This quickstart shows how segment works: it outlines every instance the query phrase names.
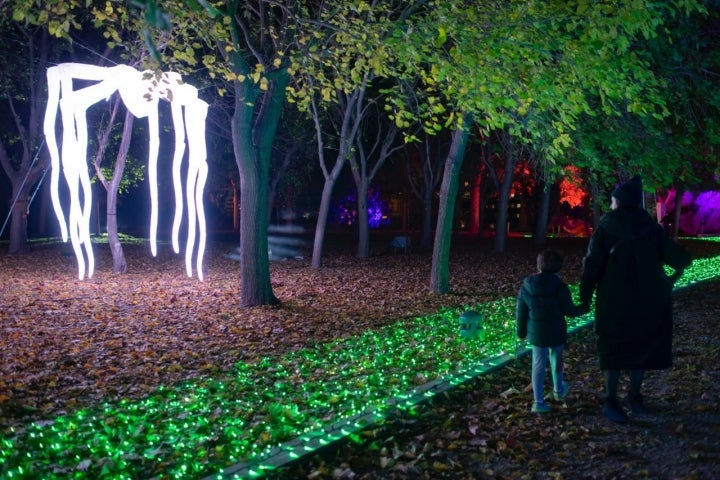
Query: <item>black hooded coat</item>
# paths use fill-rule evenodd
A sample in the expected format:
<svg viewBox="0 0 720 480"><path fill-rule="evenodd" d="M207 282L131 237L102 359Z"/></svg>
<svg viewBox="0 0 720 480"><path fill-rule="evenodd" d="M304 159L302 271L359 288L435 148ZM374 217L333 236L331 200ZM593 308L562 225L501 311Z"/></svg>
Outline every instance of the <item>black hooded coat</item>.
<svg viewBox="0 0 720 480"><path fill-rule="evenodd" d="M596 288L595 329L597 336L597 351L601 370L666 369L672 366L672 338L673 328L671 296L673 281L665 272L662 265L666 264L679 272L691 263L690 254L681 246L673 241L656 221L643 208L632 206L622 206L604 215L591 238L587 253L584 259L580 288L581 301L589 303Z"/></svg>

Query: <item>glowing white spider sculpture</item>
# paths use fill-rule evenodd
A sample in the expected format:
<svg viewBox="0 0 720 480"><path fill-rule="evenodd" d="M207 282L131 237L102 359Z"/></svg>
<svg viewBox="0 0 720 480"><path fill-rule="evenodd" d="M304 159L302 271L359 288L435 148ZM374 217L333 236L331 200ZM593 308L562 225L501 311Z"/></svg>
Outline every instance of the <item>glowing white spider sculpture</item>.
<svg viewBox="0 0 720 480"><path fill-rule="evenodd" d="M183 213L183 194L181 184L181 166L185 150L185 131L189 142L189 163L185 188L188 212L188 227L185 258L187 275L192 277L192 257L195 246L196 222L199 227L197 262L198 279L203 280L202 263L206 239L203 191L207 176L205 126L208 104L198 98L197 88L183 82L178 73L163 73L158 79L152 71L140 72L129 66L102 67L75 63L66 63L48 68L48 102L44 122L44 132L51 159L51 195L55 212L60 224L63 241L67 241L68 230L58 192L59 172L61 166L70 194L69 232L79 269L79 279L83 280L85 273L83 246L87 255L87 276L91 277L95 268L89 232L92 193L87 165L87 146L88 138L86 112L89 107L109 97L117 91L129 111L137 118L149 117L149 150L148 171L151 199L150 238L152 255L157 255L156 237L158 214L157 164L159 147L159 125L158 100L164 99L170 102L175 134L175 147L172 172L175 195L175 211L172 234L174 252L179 254L178 235ZM56 137L56 125L58 106L61 114L62 128L62 147L59 155ZM96 81L93 85L74 90L73 80Z"/></svg>

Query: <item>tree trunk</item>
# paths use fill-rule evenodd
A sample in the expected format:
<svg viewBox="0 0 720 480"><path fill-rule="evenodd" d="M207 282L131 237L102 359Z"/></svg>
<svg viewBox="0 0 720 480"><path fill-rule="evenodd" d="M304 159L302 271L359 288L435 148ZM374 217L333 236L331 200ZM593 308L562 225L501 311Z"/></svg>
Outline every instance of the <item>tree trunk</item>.
<svg viewBox="0 0 720 480"><path fill-rule="evenodd" d="M358 224L358 243L357 258L368 258L370 254L370 234L368 204L368 192L373 179L389 157L396 151L404 147L404 144L394 145L398 130L394 125L386 130L385 124L376 117L370 117L372 123L379 123L379 127L371 139L359 134L356 143L357 152L349 160L357 192ZM365 114L362 119L366 119L368 114Z"/></svg>
<svg viewBox="0 0 720 480"><path fill-rule="evenodd" d="M312 108L315 127L319 159L325 180L322 193L314 240L311 266L316 269L321 268L324 239L330 207L332 192L348 157L362 119L354 117L355 106L361 105L364 98L364 88L357 88L347 96L343 114L342 126L340 130L337 156L333 167L328 171L325 160L325 150L319 112L313 102Z"/></svg>
<svg viewBox="0 0 720 480"><path fill-rule="evenodd" d="M102 234L101 219L101 209L102 203L100 195L100 187L97 183L93 183L91 191L92 191L92 213L90 219L92 226L91 232L98 236ZM106 212L107 210L107 204L106 206Z"/></svg>
<svg viewBox="0 0 720 480"><path fill-rule="evenodd" d="M470 198L470 210L471 214L470 225L470 233L474 235L479 235L480 231L481 211L481 172L479 168L474 176L472 186Z"/></svg>
<svg viewBox="0 0 720 480"><path fill-rule="evenodd" d="M431 266L430 289L433 293L443 294L449 292L449 258L452 233L454 207L459 186L459 178L469 135L470 116L465 115L461 126L453 132L451 145L446 159L443 179L440 191L439 208Z"/></svg>
<svg viewBox="0 0 720 480"><path fill-rule="evenodd" d="M368 203L368 189L369 189L367 180L361 180L356 183L357 189L357 203L358 213L357 217L358 231L359 236L358 241L357 258L368 258L370 250L369 245L369 226Z"/></svg>
<svg viewBox="0 0 720 480"><path fill-rule="evenodd" d="M427 249L431 248L432 244L432 215L433 209L434 189L428 189L424 192L423 201L423 218L422 231L420 245L422 248Z"/></svg>
<svg viewBox="0 0 720 480"><path fill-rule="evenodd" d="M543 183L543 189L541 196L537 214L536 225L534 239L535 245L540 246L544 245L546 243L547 233L547 226L548 222L551 191L550 185Z"/></svg>
<svg viewBox="0 0 720 480"><path fill-rule="evenodd" d="M240 176L240 237L241 305L245 307L276 304L280 301L275 297L270 280L268 242L268 214L269 172L271 150L284 101L285 89L288 79L287 75L281 75L274 80L263 95L259 97L257 87L248 80L235 82L235 108L231 122L234 153ZM261 102L256 111L255 104Z"/></svg>
<svg viewBox="0 0 720 480"><path fill-rule="evenodd" d="M46 28L33 29L33 34L30 30L26 31L25 53L30 61L29 77L30 83L30 91L22 93L27 97L27 102L21 107L17 105L13 96L7 96L7 115L14 120L15 128L14 134L22 145L22 156L18 166L12 164L5 146L0 139L0 165L10 179L12 187L11 202L17 200L11 212L8 254L26 252L28 236L28 214L29 192L49 163L48 158L44 156L36 163L39 156L42 109L44 105L46 82L45 78L50 50L48 33Z"/></svg>
<svg viewBox="0 0 720 480"><path fill-rule="evenodd" d="M119 188L124 171L125 163L131 140L134 117L129 110L126 113L120 147L117 155L112 179L108 185L106 195L107 211L106 209L108 239L113 261L113 273L126 273L127 269L127 264L121 242L119 240L117 220L117 198Z"/></svg>
<svg viewBox="0 0 720 480"><path fill-rule="evenodd" d="M274 304L278 302L273 293L269 280L269 257L267 237L267 203L266 192L261 183L262 175L260 171L259 156L250 143L237 137L234 141L236 151L235 155L240 172L240 247L241 285L241 305L246 307L251 306ZM238 129L234 127L233 136L240 137Z"/></svg>
<svg viewBox="0 0 720 480"><path fill-rule="evenodd" d="M420 243L420 247L424 249L429 249L432 245L432 220L435 190L442 179L442 168L445 164L442 160L442 154L439 147L436 150L435 155L431 155L430 140L436 138L425 134L423 142L418 150L408 151L406 148L406 173L408 184L412 192L421 202L423 209L423 220L421 228ZM421 183L416 181L413 175L413 158L418 158L419 170L422 174ZM417 156L412 154L416 152Z"/></svg>
<svg viewBox="0 0 720 480"><path fill-rule="evenodd" d="M121 141L116 158L113 174L109 181L104 174L101 167L110 140L110 136L115 125L115 119L121 102L117 95L110 106L110 114L106 125L101 126L96 139L97 147L94 157L93 164L97 176L105 191L106 213L106 227L108 235L108 243L113 262L113 273L126 273L127 265L122 246L119 240L117 221L117 198L119 189L124 171L125 162L131 139L134 117L130 110L126 110ZM100 231L100 216L98 211L97 220L99 234Z"/></svg>
<svg viewBox="0 0 720 480"><path fill-rule="evenodd" d="M28 212L31 188L38 180L42 170L41 166L35 165L30 162L29 151L24 151L20 170L13 170L4 146L0 143L0 162L11 181L10 214L10 224L8 254L15 254L27 252L28 236Z"/></svg>
<svg viewBox="0 0 720 480"><path fill-rule="evenodd" d="M336 179L331 177L327 177L324 183L316 226L311 264L312 267L317 269L322 266L322 256L324 239L328 218L332 193Z"/></svg>
<svg viewBox="0 0 720 480"><path fill-rule="evenodd" d="M673 239L677 241L679 234L679 225L681 216L682 208L682 202L685 191L683 188L676 188L676 192L674 208L673 215L673 222L671 235Z"/></svg>
<svg viewBox="0 0 720 480"><path fill-rule="evenodd" d="M271 223L273 211L275 207L275 201L277 193L277 187L283 175L291 164L293 157L297 154L300 149L298 144L292 144L285 153L281 163L276 170L269 182L268 193L268 205L267 209L268 213L268 222ZM276 220L278 224L281 223L280 215L276 215ZM288 218L288 223L292 223L292 219ZM292 187L287 187L290 192Z"/></svg>
<svg viewBox="0 0 720 480"><path fill-rule="evenodd" d="M498 203L496 223L496 230L494 246L495 253L502 253L506 250L507 236L509 193L513 182L514 170L516 163L516 155L513 147L510 147L506 153L506 157L504 169L504 176L500 188L498 199Z"/></svg>
<svg viewBox="0 0 720 480"><path fill-rule="evenodd" d="M24 185L18 194L16 189L13 181L14 186L12 199L17 201L15 201L11 211L8 254L17 254L26 252L28 243L27 224L28 194L29 188Z"/></svg>

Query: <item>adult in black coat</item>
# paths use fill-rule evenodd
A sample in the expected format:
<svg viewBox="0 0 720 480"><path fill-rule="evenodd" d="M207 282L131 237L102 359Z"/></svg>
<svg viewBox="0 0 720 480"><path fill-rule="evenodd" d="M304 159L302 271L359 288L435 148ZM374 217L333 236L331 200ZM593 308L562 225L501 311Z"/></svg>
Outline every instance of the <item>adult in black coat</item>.
<svg viewBox="0 0 720 480"><path fill-rule="evenodd" d="M630 390L626 400L633 412L641 411L643 402L641 390L645 369L670 369L672 362L672 285L691 262L690 254L670 238L661 226L642 207L642 180L637 174L629 181L621 185L612 192L611 211L602 218L590 241L587 253L583 261L583 270L580 286L580 300L588 306L596 289L595 330L597 337L597 353L605 384L605 401L602 413L610 420L621 423L627 421L627 415L616 397L621 369L630 372ZM666 274L664 268L665 263L675 270L671 277Z"/></svg>

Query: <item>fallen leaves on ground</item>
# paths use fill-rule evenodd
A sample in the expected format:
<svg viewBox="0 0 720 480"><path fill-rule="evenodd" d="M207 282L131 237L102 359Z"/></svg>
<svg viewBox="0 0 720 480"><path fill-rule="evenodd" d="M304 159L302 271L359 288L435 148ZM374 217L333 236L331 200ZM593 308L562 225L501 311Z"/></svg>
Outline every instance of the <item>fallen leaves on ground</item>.
<svg viewBox="0 0 720 480"><path fill-rule="evenodd" d="M277 478L380 480L433 479L600 479L623 478L706 479L717 478L720 455L720 337L715 320L720 307L720 280L693 286L676 294L675 362L672 370L647 372L644 387L646 411L632 416L628 425L610 423L600 413L603 385L594 354L594 337L591 329L584 329L572 337L565 355L566 377L571 383L570 393L564 402L550 401L554 411L541 415L531 413L530 356L526 356L501 370L477 378L445 394L368 430L354 442L348 441L329 447L286 468ZM626 389L628 380L625 376L620 383Z"/></svg>
<svg viewBox="0 0 720 480"><path fill-rule="evenodd" d="M271 266L272 289L282 302L278 307L239 308L239 270L237 264L224 256L235 248L230 244L213 244L207 254L204 283L185 275L182 257L172 253L169 245L161 245L158 258L151 257L147 245L125 246L129 274L113 275L107 245L93 246L98 259L93 279L77 281L75 259L68 244L38 244L26 255L0 257L2 326L0 362L0 423L5 427L51 417L66 411L111 400L141 398L160 386L225 371L240 361L251 362L428 313L447 307L470 305L515 294L522 278L534 270L536 248L527 240L516 239L504 255L493 254L489 245L466 243L455 249L451 258L451 294L440 296L428 293L430 253L392 254L385 251L365 260L355 259L350 248L328 252L322 270L309 268L309 259L274 262ZM368 443L359 447L347 442L337 455L298 467L290 475L306 475L310 478L483 478L564 478L563 468L582 457L588 478L596 468L601 479L614 472L604 465L611 458L618 469L655 472L653 464L633 457L626 444L629 431L637 446L657 447L658 432L684 435L703 427L707 438L717 440L717 390L699 388L718 384L717 370L697 366L697 355L717 363L717 338L704 329L702 347L694 340L678 347L676 368L648 383L670 404L692 400L691 413L699 412L715 422L695 424L697 419L658 414L667 420L659 423L653 416L646 426L617 427L601 421L597 414L598 381L592 360L592 343L587 337L568 353L568 376L575 374L575 388L567 407L546 417L528 416L528 365L520 363L465 386L442 401L419 409L415 417L402 418L362 434ZM565 280L576 281L587 240L557 241L566 258ZM696 463L708 458L717 460L716 450L700 437L683 443ZM694 309L708 323L707 309ZM662 432L650 428L662 422Z"/></svg>
<svg viewBox="0 0 720 480"><path fill-rule="evenodd" d="M352 246L327 252L322 269L310 268L309 259L272 262L271 271L272 290L282 303L276 307L243 308L239 306L239 268L237 262L226 257L236 246L228 243L211 244L206 254L204 282L185 276L183 255L175 255L169 244L160 244L158 257L152 257L146 244L125 245L128 274L111 274L112 263L107 245L94 245L96 264L94 277L78 281L75 257L69 243L34 244L28 254L0 257L2 324L0 363L0 401L13 405L11 418L1 418L3 424L12 423L13 415L27 413L30 418L48 417L66 410L107 400L140 398L156 387L228 369L241 360L251 362L267 356L279 355L309 345L355 334L400 320L434 312L441 308L476 304L500 296L515 295L516 286L535 262L532 254L510 261L512 255L492 255L491 248L452 257L453 287L451 294L441 296L428 293L430 253L394 254L385 252L363 260L354 257ZM582 249L576 248L567 264L578 264ZM4 407L0 417L8 416Z"/></svg>

